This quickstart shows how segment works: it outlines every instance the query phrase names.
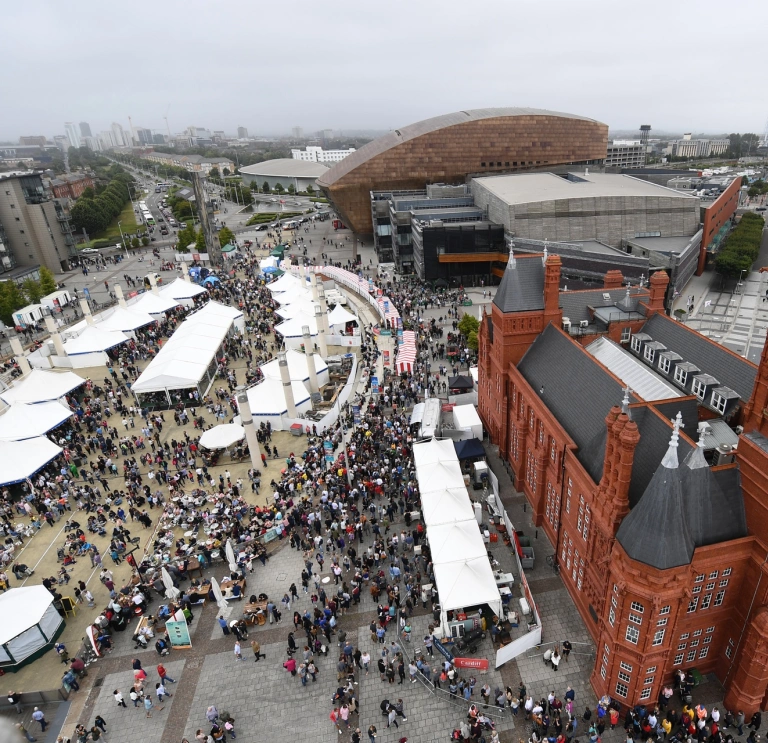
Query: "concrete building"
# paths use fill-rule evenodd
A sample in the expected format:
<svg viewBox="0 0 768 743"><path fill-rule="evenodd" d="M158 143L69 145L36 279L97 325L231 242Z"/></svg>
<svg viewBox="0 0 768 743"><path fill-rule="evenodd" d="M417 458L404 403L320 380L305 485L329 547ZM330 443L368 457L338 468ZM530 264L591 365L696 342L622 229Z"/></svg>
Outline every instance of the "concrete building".
<svg viewBox="0 0 768 743"><path fill-rule="evenodd" d="M75 242L71 230L67 201L49 197L45 191L40 173L33 172L28 174L4 177L0 173L0 222L3 228L5 253L0 259L8 257L13 266L26 267L45 266L55 273L68 269L70 258L76 255Z"/></svg>
<svg viewBox="0 0 768 743"><path fill-rule="evenodd" d="M116 146L113 133L111 130L102 130L99 134L99 139L101 146L103 150L111 149L112 147Z"/></svg>
<svg viewBox="0 0 768 743"><path fill-rule="evenodd" d="M676 670L696 668L701 675L714 674L725 687L725 708L750 714L764 708L768 684L768 665L763 654L768 645L768 514L768 350L764 350L759 367L663 314L667 277L662 271L652 275L649 289L639 292L610 289L585 292L559 292L560 258L537 255L511 260L492 305L479 330L478 409L489 436L511 468L513 481L533 510L535 523L554 546L562 578L598 648L590 680L597 695L608 694L626 707L653 704ZM599 334L580 339L566 313L585 325L600 324Z"/></svg>
<svg viewBox="0 0 768 743"><path fill-rule="evenodd" d="M671 155L679 157L698 158L702 158L720 155L728 151L731 142L727 139L712 140L706 139L693 139L691 134L685 134L681 140L676 140L670 143L669 151Z"/></svg>
<svg viewBox="0 0 768 743"><path fill-rule="evenodd" d="M63 152L66 152L70 146L68 137L61 135L56 135L53 139L55 146Z"/></svg>
<svg viewBox="0 0 768 743"><path fill-rule="evenodd" d="M643 167L645 163L647 144L645 147L639 140L633 141L615 140L607 145L607 152L605 160L605 168L616 167L622 168L631 167Z"/></svg>
<svg viewBox="0 0 768 743"><path fill-rule="evenodd" d="M97 152L102 150L102 145L101 140L97 137L88 136L86 137L82 137L81 140L82 144L92 151Z"/></svg>
<svg viewBox="0 0 768 743"><path fill-rule="evenodd" d="M601 166L606 156L608 126L597 121L568 114L528 108L489 108L458 112L422 121L390 132L370 142L332 167L318 182L346 224L359 233L368 234L372 232L370 197L372 191L420 190L430 183L462 184L468 176L574 167L579 164Z"/></svg>
<svg viewBox="0 0 768 743"><path fill-rule="evenodd" d="M45 136L21 136L19 139L19 144L23 146L37 146L43 148L47 145L47 140Z"/></svg>
<svg viewBox="0 0 768 743"><path fill-rule="evenodd" d="M151 130L143 127L134 127L134 135L139 145L149 145L153 144L153 136Z"/></svg>
<svg viewBox="0 0 768 743"><path fill-rule="evenodd" d="M239 168L244 182L249 185L255 181L260 189L265 181L272 190L279 184L287 191L291 186L298 192L306 191L307 187L311 186L314 190L318 190L318 179L328 171L328 167L320 163L283 158L263 162Z"/></svg>
<svg viewBox="0 0 768 743"><path fill-rule="evenodd" d="M302 127L297 126L292 128L291 135L294 140L300 140L304 138L304 133Z"/></svg>
<svg viewBox="0 0 768 743"><path fill-rule="evenodd" d="M238 139L247 139L248 137L248 131L246 127L238 127L237 130L237 135Z"/></svg>
<svg viewBox="0 0 768 743"><path fill-rule="evenodd" d="M121 125L116 122L112 122L111 128L114 146L118 147L131 146L132 144L130 137L126 135Z"/></svg>
<svg viewBox="0 0 768 743"><path fill-rule="evenodd" d="M80 135L77 126L72 122L65 122L65 133L67 137L69 142L69 146L77 148L81 147Z"/></svg>
<svg viewBox="0 0 768 743"><path fill-rule="evenodd" d="M85 122L80 122L79 125L80 134L81 138L91 137L93 136L91 130L89 123Z"/></svg>
<svg viewBox="0 0 768 743"><path fill-rule="evenodd" d="M213 168L218 168L220 175L223 171L226 167L230 173L234 172L235 163L227 158L219 157L206 157L198 155L178 155L153 151L143 156L143 159L159 164L183 168L191 172L201 172L208 175Z"/></svg>
<svg viewBox="0 0 768 743"><path fill-rule="evenodd" d="M313 162L326 163L335 163L339 162L352 153L355 152L355 148L349 148L345 150L325 150L321 147L317 146L307 146L305 150L295 149L291 149L292 159Z"/></svg>

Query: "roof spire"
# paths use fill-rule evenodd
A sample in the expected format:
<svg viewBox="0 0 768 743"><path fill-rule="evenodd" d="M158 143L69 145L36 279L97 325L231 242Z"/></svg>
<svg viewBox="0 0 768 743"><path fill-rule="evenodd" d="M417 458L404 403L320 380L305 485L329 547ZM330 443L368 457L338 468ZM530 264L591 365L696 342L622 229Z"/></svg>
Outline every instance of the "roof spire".
<svg viewBox="0 0 768 743"><path fill-rule="evenodd" d="M543 253L543 264L546 266L547 261L548 257L548 248L547 241L545 238L545 243Z"/></svg>
<svg viewBox="0 0 768 743"><path fill-rule="evenodd" d="M673 430L668 449L663 459L661 465L669 469L673 469L677 468L679 463L677 453L679 434L680 429L684 427L681 412L678 412L673 422Z"/></svg>
<svg viewBox="0 0 768 743"><path fill-rule="evenodd" d="M516 267L516 260L514 256L513 246L514 245L510 244L510 248L508 264L508 268L513 269L517 268Z"/></svg>
<svg viewBox="0 0 768 743"><path fill-rule="evenodd" d="M624 389L624 396L622 401L621 412L626 414L631 417L631 414L629 406L630 402L630 394L632 391L628 384Z"/></svg>

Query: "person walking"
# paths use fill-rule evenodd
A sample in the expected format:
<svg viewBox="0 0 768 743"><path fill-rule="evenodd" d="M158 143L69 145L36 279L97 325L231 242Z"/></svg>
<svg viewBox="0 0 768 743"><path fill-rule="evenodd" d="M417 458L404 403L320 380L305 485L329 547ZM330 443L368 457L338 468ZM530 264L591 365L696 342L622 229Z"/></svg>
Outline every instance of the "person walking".
<svg viewBox="0 0 768 743"><path fill-rule="evenodd" d="M251 641L251 645L254 655L254 662L258 662L259 658L264 658L267 656L260 651L260 643L256 640Z"/></svg>
<svg viewBox="0 0 768 743"><path fill-rule="evenodd" d="M37 707L35 707L32 714L32 718L36 721L40 723L43 732L45 732L48 723L45 717L44 712Z"/></svg>
<svg viewBox="0 0 768 743"><path fill-rule="evenodd" d="M20 733L24 736L27 741L30 741L30 743L34 743L37 739L31 735L29 731L24 727L22 723L16 723L16 726Z"/></svg>
<svg viewBox="0 0 768 743"><path fill-rule="evenodd" d="M369 743L375 743L377 735L377 727L373 724L369 726L367 733L369 738Z"/></svg>
<svg viewBox="0 0 768 743"><path fill-rule="evenodd" d="M163 702L165 696L172 697L173 695L167 692L165 687L162 682L156 682L156 693L159 703Z"/></svg>
<svg viewBox="0 0 768 743"><path fill-rule="evenodd" d="M153 708L155 708L149 695L144 695L144 706L146 713L146 718L151 718L152 716L151 712ZM163 710L165 708L162 706L158 706L156 709L159 711Z"/></svg>
<svg viewBox="0 0 768 743"><path fill-rule="evenodd" d="M94 720L94 724L102 730L102 734L107 732L107 726L105 721L100 715L96 715Z"/></svg>
<svg viewBox="0 0 768 743"><path fill-rule="evenodd" d="M234 647L234 654L237 662L238 661L243 661L243 659L241 651L241 646L239 641L236 641Z"/></svg>
<svg viewBox="0 0 768 743"><path fill-rule="evenodd" d="M387 728L389 728L393 723L396 728L400 728L397 722L397 713L393 705L388 712L387 719L388 717Z"/></svg>
<svg viewBox="0 0 768 743"><path fill-rule="evenodd" d="M176 681L167 675L167 672L165 668L162 663L157 666L157 671L161 681L165 685L166 682L171 683L176 683Z"/></svg>
<svg viewBox="0 0 768 743"><path fill-rule="evenodd" d="M16 709L17 713L23 713L23 709L20 703L21 694L13 691L8 691L8 702Z"/></svg>
<svg viewBox="0 0 768 743"><path fill-rule="evenodd" d="M122 694L119 690L114 690L113 695L118 707L126 708L127 706Z"/></svg>

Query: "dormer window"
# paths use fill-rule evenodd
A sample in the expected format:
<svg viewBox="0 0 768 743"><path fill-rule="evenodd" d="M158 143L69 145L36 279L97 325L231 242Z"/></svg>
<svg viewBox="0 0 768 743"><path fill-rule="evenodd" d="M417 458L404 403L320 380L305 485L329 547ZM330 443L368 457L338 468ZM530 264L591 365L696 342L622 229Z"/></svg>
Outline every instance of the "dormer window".
<svg viewBox="0 0 768 743"><path fill-rule="evenodd" d="M631 347L634 352L640 353L642 344L640 339L635 335L631 340Z"/></svg>
<svg viewBox="0 0 768 743"><path fill-rule="evenodd" d="M717 391L713 391L711 399L711 406L721 414L725 413L726 404L727 402L726 398L722 397Z"/></svg>
<svg viewBox="0 0 768 743"><path fill-rule="evenodd" d="M674 377L675 381L682 386L686 386L687 380L688 372L682 368L678 366L675 370Z"/></svg>
<svg viewBox="0 0 768 743"><path fill-rule="evenodd" d="M698 379L694 379L692 385L692 391L699 399L703 400L706 392L706 385L702 381Z"/></svg>
<svg viewBox="0 0 768 743"><path fill-rule="evenodd" d="M654 362L655 354L655 350L647 345L643 353L644 358L651 364Z"/></svg>
<svg viewBox="0 0 768 743"><path fill-rule="evenodd" d="M658 364L658 367L662 373L668 374L670 369L671 363L669 359L663 356L660 356Z"/></svg>

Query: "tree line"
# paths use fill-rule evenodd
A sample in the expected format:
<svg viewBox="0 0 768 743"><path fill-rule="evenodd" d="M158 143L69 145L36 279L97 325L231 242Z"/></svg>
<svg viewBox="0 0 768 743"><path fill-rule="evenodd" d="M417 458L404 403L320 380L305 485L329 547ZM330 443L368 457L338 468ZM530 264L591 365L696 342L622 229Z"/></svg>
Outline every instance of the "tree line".
<svg viewBox="0 0 768 743"><path fill-rule="evenodd" d="M133 184L133 179L119 166L114 165L110 170L110 181L106 186L96 191L92 189L86 189L71 209L71 217L77 231L85 230L91 236L106 229L110 224L122 211L125 205L130 199L129 186Z"/></svg>
<svg viewBox="0 0 768 743"><path fill-rule="evenodd" d="M761 216L753 212L747 212L741 218L740 222L725 239L725 243L718 251L715 264L717 272L728 278L739 278L743 272L749 272L759 253L763 229L765 222Z"/></svg>

